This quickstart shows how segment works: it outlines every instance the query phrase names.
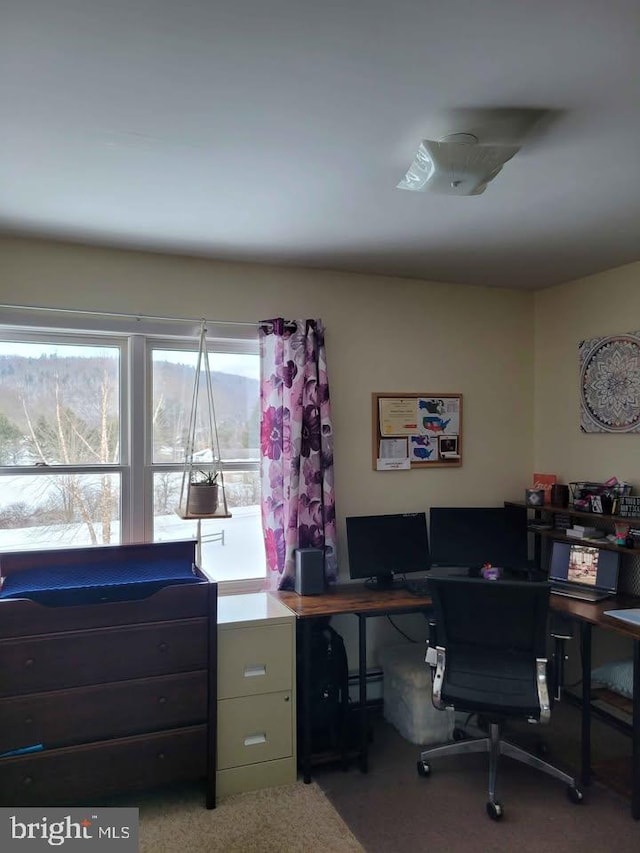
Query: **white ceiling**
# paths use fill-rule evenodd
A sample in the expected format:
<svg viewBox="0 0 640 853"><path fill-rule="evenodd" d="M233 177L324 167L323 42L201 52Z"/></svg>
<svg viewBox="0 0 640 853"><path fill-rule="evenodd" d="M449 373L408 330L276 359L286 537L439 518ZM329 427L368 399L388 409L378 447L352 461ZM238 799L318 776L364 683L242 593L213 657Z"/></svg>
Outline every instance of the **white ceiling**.
<svg viewBox="0 0 640 853"><path fill-rule="evenodd" d="M117 246L496 286L539 288L640 259L640 3L627 0L226 0L2 0L0 11L0 230ZM396 190L421 140L474 128L484 141L512 136L528 123L521 150L479 197L453 197ZM527 108L512 125L510 108Z"/></svg>

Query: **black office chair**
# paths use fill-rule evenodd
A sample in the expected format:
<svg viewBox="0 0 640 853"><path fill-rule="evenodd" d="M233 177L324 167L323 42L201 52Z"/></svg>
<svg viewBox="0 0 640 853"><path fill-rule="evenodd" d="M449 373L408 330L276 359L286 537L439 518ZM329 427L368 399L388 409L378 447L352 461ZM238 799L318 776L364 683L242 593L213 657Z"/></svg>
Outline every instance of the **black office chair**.
<svg viewBox="0 0 640 853"><path fill-rule="evenodd" d="M433 668L433 704L440 709L452 708L459 711L481 715L489 725L489 736L462 740L423 750L417 765L420 776L430 776L432 758L476 752L489 752L489 800L485 809L492 819L499 820L504 812L496 798L498 755L507 755L538 769L566 783L568 796L573 803L581 803L584 798L573 777L529 752L503 739L502 726L509 719L525 719L530 722L547 723L550 718L550 701L546 649L548 632L549 586L545 583L474 579L464 577L434 578L430 582L437 639L429 643L427 661Z"/></svg>

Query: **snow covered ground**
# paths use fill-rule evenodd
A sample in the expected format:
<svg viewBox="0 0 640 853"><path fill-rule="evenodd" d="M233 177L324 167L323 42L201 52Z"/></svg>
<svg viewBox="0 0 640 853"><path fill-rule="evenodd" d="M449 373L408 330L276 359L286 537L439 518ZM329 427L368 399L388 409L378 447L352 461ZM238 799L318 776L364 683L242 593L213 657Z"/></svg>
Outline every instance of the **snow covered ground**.
<svg viewBox="0 0 640 853"><path fill-rule="evenodd" d="M265 576L265 559L259 505L242 507L232 510L233 518L202 521L202 567L220 581L236 580L242 578L259 578ZM91 544L87 528L82 524L37 526L25 528L0 529L0 551L33 550L87 546ZM155 540L162 541L196 538L196 522L182 520L176 515L165 515L154 518ZM119 531L117 521L112 528L112 544L118 543ZM224 545L218 537L215 541L207 541L207 536L224 531Z"/></svg>

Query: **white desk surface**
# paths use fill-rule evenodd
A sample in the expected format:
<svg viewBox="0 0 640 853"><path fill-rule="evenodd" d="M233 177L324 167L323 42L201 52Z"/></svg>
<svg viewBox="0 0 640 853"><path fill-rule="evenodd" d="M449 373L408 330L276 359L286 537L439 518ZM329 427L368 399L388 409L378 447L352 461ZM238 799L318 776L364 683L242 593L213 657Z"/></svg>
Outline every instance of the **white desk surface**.
<svg viewBox="0 0 640 853"><path fill-rule="evenodd" d="M250 594L230 595L223 595L218 597L218 626L231 626L246 625L253 622L276 621L290 620L294 618L293 612L268 592L259 592Z"/></svg>

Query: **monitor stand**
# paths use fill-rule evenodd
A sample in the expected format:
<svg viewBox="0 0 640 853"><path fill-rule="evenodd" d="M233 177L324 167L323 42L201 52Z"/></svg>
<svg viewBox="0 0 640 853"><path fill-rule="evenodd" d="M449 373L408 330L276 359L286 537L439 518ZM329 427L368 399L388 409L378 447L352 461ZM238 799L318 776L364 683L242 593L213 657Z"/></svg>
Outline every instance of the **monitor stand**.
<svg viewBox="0 0 640 853"><path fill-rule="evenodd" d="M400 588L403 585L404 581L400 579L394 581L394 575L390 573L388 574L378 575L370 578L365 581L365 588L377 591L382 591Z"/></svg>

